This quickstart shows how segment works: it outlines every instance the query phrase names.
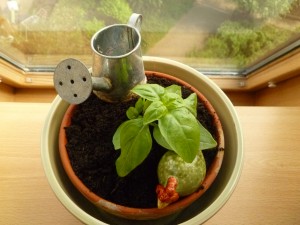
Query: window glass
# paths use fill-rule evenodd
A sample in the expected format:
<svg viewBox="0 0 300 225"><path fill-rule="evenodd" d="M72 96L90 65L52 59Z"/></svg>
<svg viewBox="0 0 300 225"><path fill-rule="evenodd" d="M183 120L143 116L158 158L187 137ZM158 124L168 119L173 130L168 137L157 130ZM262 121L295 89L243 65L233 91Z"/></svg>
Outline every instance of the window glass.
<svg viewBox="0 0 300 225"><path fill-rule="evenodd" d="M61 60L72 57L80 60L90 67L92 63L92 52L90 46L90 39L95 32L105 26L117 23L126 23L132 12L143 14L142 35L142 50L144 55L167 57L187 64L207 73L240 74L250 67L280 51L284 53L299 46L300 23L300 0L85 0L0 0L0 57L10 61L25 70L52 70Z"/></svg>

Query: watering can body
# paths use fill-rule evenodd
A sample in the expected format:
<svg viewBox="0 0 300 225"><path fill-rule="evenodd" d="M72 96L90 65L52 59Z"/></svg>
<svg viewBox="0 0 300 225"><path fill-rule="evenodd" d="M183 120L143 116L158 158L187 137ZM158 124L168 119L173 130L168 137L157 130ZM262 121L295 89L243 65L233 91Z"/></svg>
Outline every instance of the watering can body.
<svg viewBox="0 0 300 225"><path fill-rule="evenodd" d="M94 93L100 98L109 101L113 102L126 100L130 98L130 90L137 84L146 82L146 78L145 74L141 50L141 37L139 29L141 22L141 17L137 14L133 14L127 24L117 24L106 27L97 32L93 37L91 41L91 46L93 50L93 59L92 76L95 77L105 78L111 82L111 88L108 90L98 90L94 89Z"/></svg>
<svg viewBox="0 0 300 225"><path fill-rule="evenodd" d="M110 102L118 102L128 100L132 98L131 89L138 84L142 83L146 83L146 79L141 50L141 39L140 30L142 19L141 15L133 13L130 18L128 24L117 24L105 27L97 32L92 38L91 43L91 47L93 51L93 59L92 72L86 68L84 64L75 59L67 59L58 64L55 70L53 79L55 88L58 93L63 99L72 104L79 104L85 101L93 91L102 100Z"/></svg>

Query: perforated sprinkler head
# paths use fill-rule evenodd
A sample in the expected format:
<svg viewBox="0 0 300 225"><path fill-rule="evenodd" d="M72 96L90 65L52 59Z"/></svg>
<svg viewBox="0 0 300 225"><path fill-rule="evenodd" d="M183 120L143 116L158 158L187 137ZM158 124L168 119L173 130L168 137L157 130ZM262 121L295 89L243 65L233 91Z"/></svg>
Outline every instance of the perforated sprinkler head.
<svg viewBox="0 0 300 225"><path fill-rule="evenodd" d="M56 90L60 97L71 104L79 104L85 101L91 94L93 90L98 90L107 91L111 89L111 84L109 80L103 77L92 77L88 69L83 63L78 60L70 58L62 61L57 66L54 73L54 86Z"/></svg>

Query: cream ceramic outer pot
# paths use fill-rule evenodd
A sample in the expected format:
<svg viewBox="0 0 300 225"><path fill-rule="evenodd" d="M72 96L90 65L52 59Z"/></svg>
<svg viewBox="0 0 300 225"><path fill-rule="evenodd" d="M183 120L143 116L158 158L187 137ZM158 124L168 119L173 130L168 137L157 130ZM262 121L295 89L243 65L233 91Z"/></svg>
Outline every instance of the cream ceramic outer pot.
<svg viewBox="0 0 300 225"><path fill-rule="evenodd" d="M231 102L218 86L205 76L188 66L171 60L154 57L144 57L144 62L145 70L155 71L172 75L190 84L204 95L212 105L220 118L223 128L225 139L226 153L224 157L222 166L216 179L211 187L203 196L182 212L158 220L142 221L135 221L119 218L109 214L100 211L80 194L73 186L69 180L62 166L58 149L58 135L61 122L64 115L69 105L59 97L56 97L52 104L44 125L41 138L41 155L44 169L48 180L52 188L56 195L62 203L73 215L86 224L190 224L201 224L215 214L225 203L232 193L238 181L242 169L243 153L243 149L242 136L240 124L234 108Z"/></svg>

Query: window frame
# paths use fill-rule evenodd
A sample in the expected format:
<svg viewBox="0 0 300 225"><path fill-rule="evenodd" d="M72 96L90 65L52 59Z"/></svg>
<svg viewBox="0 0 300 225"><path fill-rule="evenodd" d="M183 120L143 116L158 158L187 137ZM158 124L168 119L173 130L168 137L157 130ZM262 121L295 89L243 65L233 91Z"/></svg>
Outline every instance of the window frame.
<svg viewBox="0 0 300 225"><path fill-rule="evenodd" d="M298 48L266 65L257 70L254 71L245 76L227 75L206 75L224 91L254 91L269 86L270 82L277 83L295 76L300 75L300 49ZM18 88L53 88L53 72L49 72L41 71L37 72L25 71L0 58L0 81L13 87Z"/></svg>

